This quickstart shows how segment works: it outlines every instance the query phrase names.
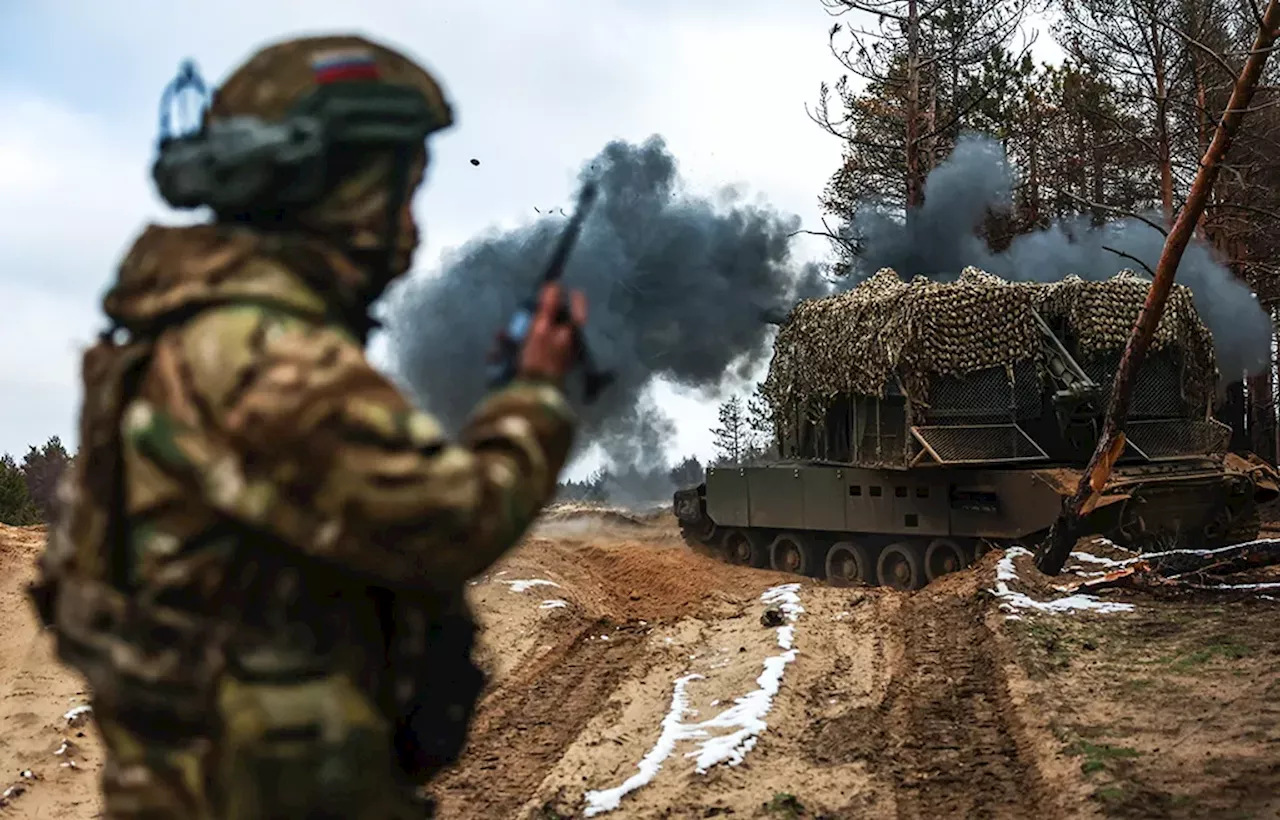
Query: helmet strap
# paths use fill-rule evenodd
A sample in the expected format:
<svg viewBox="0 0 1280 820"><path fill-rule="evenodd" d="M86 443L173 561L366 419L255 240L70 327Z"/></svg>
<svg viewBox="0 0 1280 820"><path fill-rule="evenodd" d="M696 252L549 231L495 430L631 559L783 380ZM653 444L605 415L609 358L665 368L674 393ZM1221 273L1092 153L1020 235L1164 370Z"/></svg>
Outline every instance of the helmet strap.
<svg viewBox="0 0 1280 820"><path fill-rule="evenodd" d="M379 264L380 270L376 271L379 284L384 286L392 280L398 241L400 230L400 214L408 195L408 182L413 156L412 147L403 143L395 146L387 197L386 228L384 234L384 245L382 257Z"/></svg>

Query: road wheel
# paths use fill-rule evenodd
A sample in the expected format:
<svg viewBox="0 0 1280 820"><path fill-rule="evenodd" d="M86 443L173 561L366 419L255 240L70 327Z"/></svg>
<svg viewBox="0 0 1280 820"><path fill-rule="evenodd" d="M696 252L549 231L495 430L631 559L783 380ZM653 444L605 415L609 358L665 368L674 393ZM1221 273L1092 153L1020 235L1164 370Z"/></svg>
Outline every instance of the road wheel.
<svg viewBox="0 0 1280 820"><path fill-rule="evenodd" d="M768 568L770 563L769 558L769 551L763 543L759 534L743 529L731 529L726 532L722 543L725 556L729 563L757 568Z"/></svg>
<svg viewBox="0 0 1280 820"><path fill-rule="evenodd" d="M712 519L704 513L699 517L698 521L690 526L690 534L696 539L705 544L711 544L716 540L718 527Z"/></svg>
<svg viewBox="0 0 1280 820"><path fill-rule="evenodd" d="M877 576L876 562L870 549L864 545L850 541L841 541L833 545L828 552L825 563L825 575L828 582L835 586L844 587L859 584L876 585L878 581Z"/></svg>
<svg viewBox="0 0 1280 820"><path fill-rule="evenodd" d="M710 518L704 516L694 523L680 522L681 533L685 540L713 547L722 535L722 531Z"/></svg>
<svg viewBox="0 0 1280 820"><path fill-rule="evenodd" d="M776 537L769 547L770 565L774 570L801 575L815 575L819 564L817 545L809 538L797 533L783 533Z"/></svg>
<svg viewBox="0 0 1280 820"><path fill-rule="evenodd" d="M879 556L877 564L877 573L880 584L895 589L904 591L917 590L923 587L927 581L924 566L924 550L920 544L899 542L886 546Z"/></svg>
<svg viewBox="0 0 1280 820"><path fill-rule="evenodd" d="M924 561L925 574L928 581L932 582L943 575L959 571L967 566L966 551L957 543L950 539L940 538L932 541L928 546L925 552Z"/></svg>

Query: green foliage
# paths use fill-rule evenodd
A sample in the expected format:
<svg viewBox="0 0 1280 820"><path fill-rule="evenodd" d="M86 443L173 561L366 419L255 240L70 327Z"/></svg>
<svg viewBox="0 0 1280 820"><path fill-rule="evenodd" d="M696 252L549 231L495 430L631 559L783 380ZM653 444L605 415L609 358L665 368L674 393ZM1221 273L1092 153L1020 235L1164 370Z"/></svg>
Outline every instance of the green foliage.
<svg viewBox="0 0 1280 820"><path fill-rule="evenodd" d="M696 457L690 456L684 459L669 471L668 476L672 484L678 489L683 489L699 485L705 478L705 468Z"/></svg>
<svg viewBox="0 0 1280 820"><path fill-rule="evenodd" d="M1108 770L1115 761L1136 759L1141 754L1133 748L1106 744L1094 744L1082 739L1067 747L1066 754L1082 758L1081 765L1081 772L1086 775L1101 771Z"/></svg>
<svg viewBox="0 0 1280 820"><path fill-rule="evenodd" d="M774 448L774 425L770 404L762 393L763 383L758 383L751 394L745 400L738 395L731 396L720 405L717 424L712 430L717 456L715 464L751 464L766 460Z"/></svg>
<svg viewBox="0 0 1280 820"><path fill-rule="evenodd" d="M30 500L38 510L42 519L46 521L52 520L56 505L57 483L72 459L58 437L54 435L41 447L31 446L24 459L21 467Z"/></svg>
<svg viewBox="0 0 1280 820"><path fill-rule="evenodd" d="M718 413L718 424L712 430L717 456L717 462L724 464L741 464L748 448L748 433L746 413L743 401L738 396L731 396L720 405Z"/></svg>
<svg viewBox="0 0 1280 820"><path fill-rule="evenodd" d="M40 523L40 511L30 498L25 478L21 469L12 456L7 453L0 457L0 523L15 526L21 526Z"/></svg>
<svg viewBox="0 0 1280 820"><path fill-rule="evenodd" d="M631 467L621 470L602 469L582 481L562 481L558 484L556 498L562 501L613 502L622 504L659 502L669 500L673 489L683 489L703 482L704 468L696 457L688 456L671 469L664 465L646 469Z"/></svg>
<svg viewBox="0 0 1280 820"><path fill-rule="evenodd" d="M762 807L768 816L783 818L787 820L797 820L809 816L806 809L794 794L783 792L776 793L771 800Z"/></svg>

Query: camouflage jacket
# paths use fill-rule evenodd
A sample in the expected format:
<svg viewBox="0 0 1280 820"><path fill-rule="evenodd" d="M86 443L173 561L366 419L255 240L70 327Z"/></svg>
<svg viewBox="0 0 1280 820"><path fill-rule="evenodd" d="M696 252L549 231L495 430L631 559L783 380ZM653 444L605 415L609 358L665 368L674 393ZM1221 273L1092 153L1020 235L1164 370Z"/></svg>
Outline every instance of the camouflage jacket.
<svg viewBox="0 0 1280 820"><path fill-rule="evenodd" d="M106 311L133 339L119 344L105 338L85 355L80 456L63 487L66 513L41 563L56 590L44 603L65 659L85 672L97 697L120 711L163 712L168 723L201 732L210 683L232 654L247 656L266 645L275 654L344 665L389 712L400 709L427 673L420 649L434 623L458 615L463 581L488 566L518 540L551 494L571 443L574 419L558 387L524 381L492 394L479 406L457 442L448 440L435 418L416 410L365 360L359 331L335 318L334 300L308 284L307 273L272 251L270 240L246 230L204 227L147 229L129 253L105 302ZM324 278L339 282L353 271L341 257L317 253L308 261L332 266ZM406 670L408 676L387 675L388 656Z"/></svg>

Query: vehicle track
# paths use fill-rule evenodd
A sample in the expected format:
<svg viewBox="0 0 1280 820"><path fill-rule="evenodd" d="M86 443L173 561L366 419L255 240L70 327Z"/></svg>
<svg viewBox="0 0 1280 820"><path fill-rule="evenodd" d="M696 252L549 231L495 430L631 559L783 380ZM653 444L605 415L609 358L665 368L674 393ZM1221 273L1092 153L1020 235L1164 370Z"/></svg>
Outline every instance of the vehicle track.
<svg viewBox="0 0 1280 820"><path fill-rule="evenodd" d="M886 757L877 769L894 782L898 817L1045 818L1047 806L1035 764L1024 757L1017 738L1020 730L1008 694L994 637L985 623L982 603L975 597L941 591L916 595L904 604L895 617L902 653L880 710L886 738Z"/></svg>
<svg viewBox="0 0 1280 820"><path fill-rule="evenodd" d="M466 751L459 762L430 789L439 805L441 817L505 818L514 816L590 720L598 714L616 687L634 674L632 667L644 652L643 631L634 627L615 627L604 621L586 622L549 650L526 661L481 700Z"/></svg>

